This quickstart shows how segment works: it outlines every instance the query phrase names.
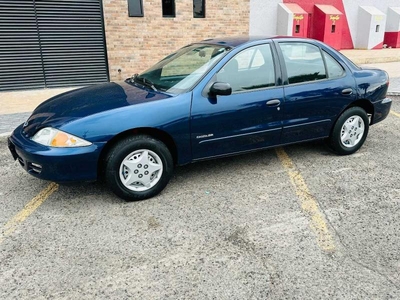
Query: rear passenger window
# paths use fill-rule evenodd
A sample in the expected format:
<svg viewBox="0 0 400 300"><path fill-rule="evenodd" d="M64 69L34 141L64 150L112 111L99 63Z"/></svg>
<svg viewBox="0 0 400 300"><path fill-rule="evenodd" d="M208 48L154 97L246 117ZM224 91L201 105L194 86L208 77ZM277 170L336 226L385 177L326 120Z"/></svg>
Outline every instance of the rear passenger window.
<svg viewBox="0 0 400 300"><path fill-rule="evenodd" d="M279 43L280 47L282 51L287 72L289 84L291 84L321 80L327 78L324 62L321 53L320 49L316 46L306 43Z"/></svg>
<svg viewBox="0 0 400 300"><path fill-rule="evenodd" d="M275 71L270 44L265 44L256 46L246 49L239 53L228 62L217 74L217 81L229 83L232 88L232 92L245 91L275 86Z"/></svg>
<svg viewBox="0 0 400 300"><path fill-rule="evenodd" d="M323 53L325 60L328 73L328 78L332 79L341 77L343 76L345 72L343 68L334 58L324 51L323 52Z"/></svg>

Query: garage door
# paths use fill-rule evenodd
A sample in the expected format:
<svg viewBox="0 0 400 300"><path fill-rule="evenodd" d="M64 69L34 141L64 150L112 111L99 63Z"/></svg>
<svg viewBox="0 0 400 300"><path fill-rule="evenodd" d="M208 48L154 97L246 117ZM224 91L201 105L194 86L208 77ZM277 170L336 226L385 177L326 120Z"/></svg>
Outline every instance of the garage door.
<svg viewBox="0 0 400 300"><path fill-rule="evenodd" d="M0 90L15 90L19 89L53 87L87 85L109 81L102 14L102 5L100 0L1 0L0 5Z"/></svg>

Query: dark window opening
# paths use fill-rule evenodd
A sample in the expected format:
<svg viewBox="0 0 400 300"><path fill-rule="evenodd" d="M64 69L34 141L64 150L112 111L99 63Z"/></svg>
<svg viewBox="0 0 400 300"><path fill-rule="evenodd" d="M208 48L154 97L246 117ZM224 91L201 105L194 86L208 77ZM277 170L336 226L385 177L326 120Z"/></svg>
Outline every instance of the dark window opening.
<svg viewBox="0 0 400 300"><path fill-rule="evenodd" d="M295 33L299 33L300 31L300 25L296 25L295 28Z"/></svg>
<svg viewBox="0 0 400 300"><path fill-rule="evenodd" d="M142 17L144 16L143 11L143 0L128 0L128 7L129 17Z"/></svg>
<svg viewBox="0 0 400 300"><path fill-rule="evenodd" d="M380 28L380 25L376 25L376 32L379 32Z"/></svg>
<svg viewBox="0 0 400 300"><path fill-rule="evenodd" d="M331 29L331 33L335 33L336 25L333 24Z"/></svg>
<svg viewBox="0 0 400 300"><path fill-rule="evenodd" d="M205 18L205 0L193 0L193 17L196 18Z"/></svg>
<svg viewBox="0 0 400 300"><path fill-rule="evenodd" d="M175 9L175 0L162 0L162 9L163 17L174 17L176 16Z"/></svg>

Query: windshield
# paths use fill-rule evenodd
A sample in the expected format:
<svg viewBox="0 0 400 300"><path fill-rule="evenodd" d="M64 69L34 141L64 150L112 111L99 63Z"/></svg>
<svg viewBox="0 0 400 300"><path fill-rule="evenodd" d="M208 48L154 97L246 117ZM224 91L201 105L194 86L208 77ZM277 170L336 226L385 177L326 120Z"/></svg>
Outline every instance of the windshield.
<svg viewBox="0 0 400 300"><path fill-rule="evenodd" d="M185 47L170 55L165 58L152 67L136 77L135 82L149 86L154 89L168 92L169 93L177 94L185 92L191 89L203 75L207 73L214 64L223 57L226 52L231 49L225 46L201 44L194 44Z"/></svg>

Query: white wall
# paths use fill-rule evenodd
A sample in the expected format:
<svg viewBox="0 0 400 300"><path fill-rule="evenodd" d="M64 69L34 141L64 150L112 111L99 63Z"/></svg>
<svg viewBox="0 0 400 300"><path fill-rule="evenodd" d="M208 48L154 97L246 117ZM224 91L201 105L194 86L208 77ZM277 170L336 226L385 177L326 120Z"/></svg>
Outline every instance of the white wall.
<svg viewBox="0 0 400 300"><path fill-rule="evenodd" d="M399 32L400 30L400 7L391 7L392 8L388 10L387 16L386 31L389 32ZM400 6L400 0L399 2L399 6Z"/></svg>
<svg viewBox="0 0 400 300"><path fill-rule="evenodd" d="M353 43L356 41L357 31L358 21L357 23L358 16L358 12L359 6L374 6L385 14L387 14L388 7L396 7L400 6L400 0L343 0L346 14L350 29L350 32L352 37ZM299 0L300 4L302 0Z"/></svg>
<svg viewBox="0 0 400 300"><path fill-rule="evenodd" d="M250 22L249 31L250 35L277 35L277 23L278 3L282 3L282 0L250 0ZM299 3L302 1L300 0Z"/></svg>
<svg viewBox="0 0 400 300"><path fill-rule="evenodd" d="M383 42L384 38L384 29L386 21L386 17L385 13L384 13L373 6L360 6L358 14L358 30L356 39L354 44L355 48L366 49L371 49L375 47L379 44ZM376 32L376 26L380 26L379 32Z"/></svg>
<svg viewBox="0 0 400 300"><path fill-rule="evenodd" d="M277 35L277 23L278 3L282 3L284 0L250 0L250 10L249 31L250 35ZM388 7L400 7L400 0L343 0L344 6L348 21L353 42L355 42L357 34L358 6L374 6L386 14ZM308 1L306 0L298 0L298 4L301 6L302 1Z"/></svg>
<svg viewBox="0 0 400 300"><path fill-rule="evenodd" d="M279 35L284 35L289 36L293 34L293 16L294 14L283 4L278 4L277 17L277 26L276 33Z"/></svg>

